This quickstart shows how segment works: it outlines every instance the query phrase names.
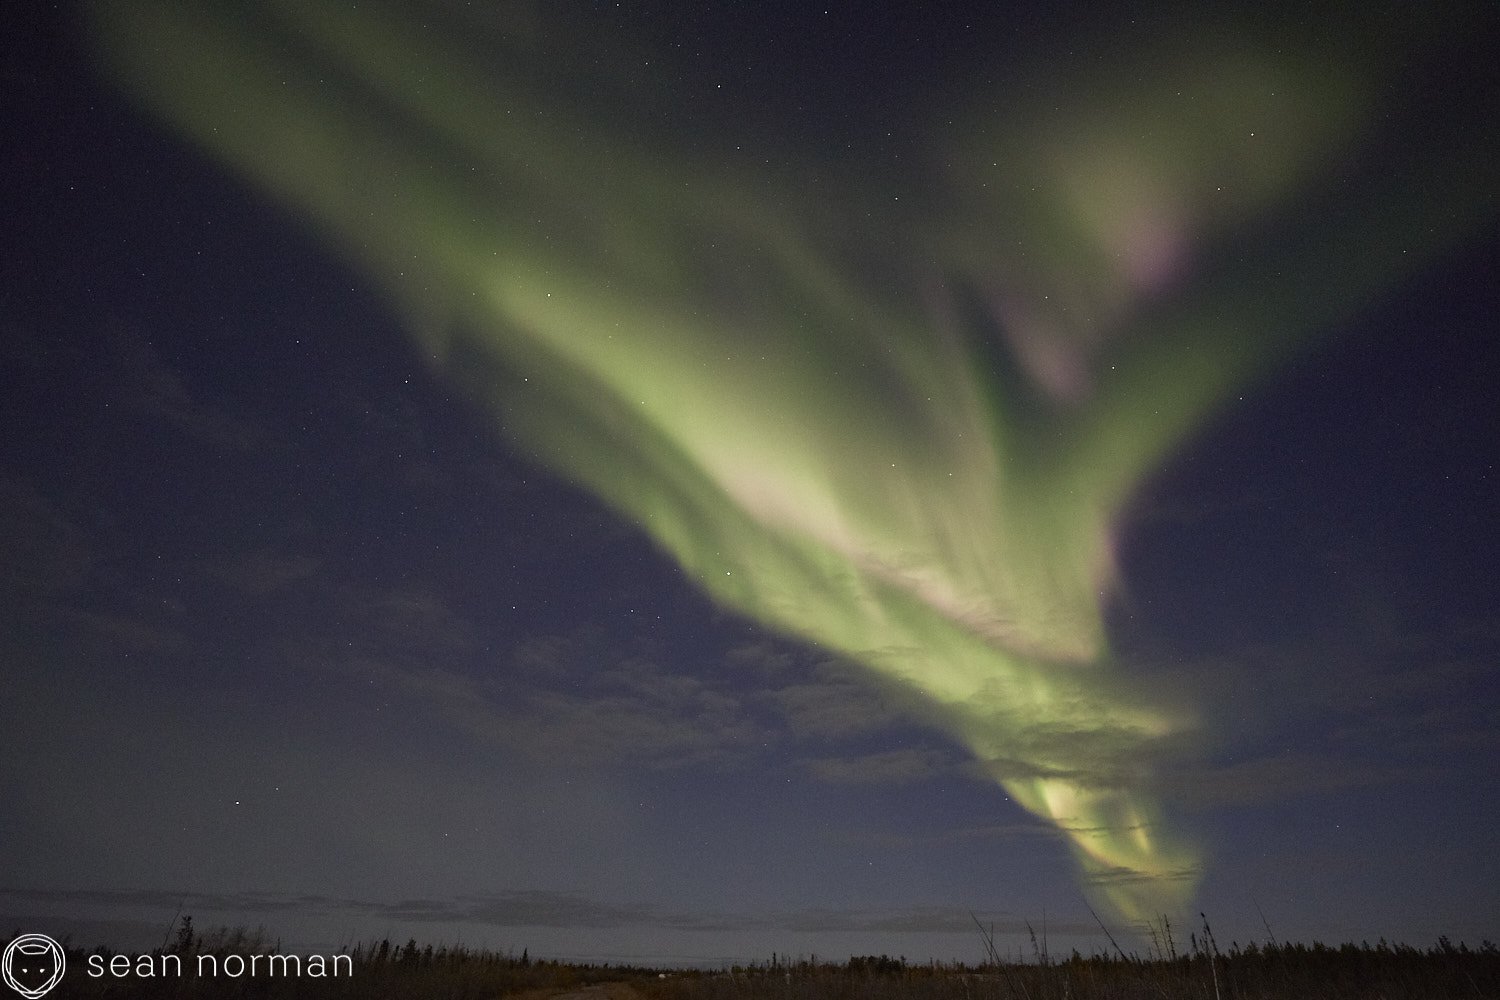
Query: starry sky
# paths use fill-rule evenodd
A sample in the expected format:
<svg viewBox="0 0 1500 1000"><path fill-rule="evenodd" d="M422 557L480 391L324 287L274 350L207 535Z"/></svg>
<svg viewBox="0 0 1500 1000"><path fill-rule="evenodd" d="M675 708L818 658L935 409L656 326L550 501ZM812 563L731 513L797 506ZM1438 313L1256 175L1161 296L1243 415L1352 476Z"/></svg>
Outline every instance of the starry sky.
<svg viewBox="0 0 1500 1000"><path fill-rule="evenodd" d="M1219 940L1469 940L1499 937L1500 451L1494 388L1500 363L1493 8L1384 5L1360 17L1302 6L1203 16L1152 4L1112 20L1069 6L598 4L142 3L40 9L5 38L0 355L0 663L0 923L148 948L179 910L205 923L260 925L303 948L408 936L572 958L712 964L788 953L980 960L979 917L1006 951L1029 955L1028 921L1059 947L1104 950L1099 920L1133 941L1153 916L1207 913Z"/></svg>

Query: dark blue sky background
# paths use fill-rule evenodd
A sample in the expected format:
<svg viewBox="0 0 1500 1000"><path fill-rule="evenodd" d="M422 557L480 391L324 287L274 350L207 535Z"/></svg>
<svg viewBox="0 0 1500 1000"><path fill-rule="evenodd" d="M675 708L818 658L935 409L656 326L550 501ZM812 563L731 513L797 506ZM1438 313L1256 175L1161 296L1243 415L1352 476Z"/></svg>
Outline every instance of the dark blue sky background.
<svg viewBox="0 0 1500 1000"><path fill-rule="evenodd" d="M784 952L979 959L970 910L1011 934L1046 915L1056 939L1101 949L1063 843L969 769L962 749L837 658L717 608L641 533L502 438L486 415L422 364L381 297L295 221L138 112L97 77L71 11L6 30L0 205L0 614L0 799L0 924L150 945L180 905L204 922L255 923L314 947L383 934L474 942L542 954L707 960ZM1192 695L1206 716L1202 745L1165 776L1173 813L1207 848L1201 907L1222 940L1262 938L1261 912L1281 939L1493 940L1499 933L1500 757L1500 447L1496 416L1500 242L1491 198L1468 236L1232 401L1140 491L1122 531L1123 589L1108 618L1122 665ZM989 20L911 12L883 25L851 8L837 22L773 12L744 32L703 16L634 14L648 38L688 44L679 72L765 58L733 121L902 172L900 138L883 147L882 124L931 113L916 82L944 67L985 65ZM1010 12L1005 53L1071 38L1071 19ZM1497 95L1484 71L1452 71L1478 106ZM1451 41L1460 68L1487 49L1472 37Z"/></svg>

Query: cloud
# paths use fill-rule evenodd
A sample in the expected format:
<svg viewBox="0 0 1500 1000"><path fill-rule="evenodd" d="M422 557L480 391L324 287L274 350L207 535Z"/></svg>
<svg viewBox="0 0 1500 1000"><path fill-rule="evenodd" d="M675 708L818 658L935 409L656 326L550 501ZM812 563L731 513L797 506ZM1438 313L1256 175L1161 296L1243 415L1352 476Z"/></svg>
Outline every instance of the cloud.
<svg viewBox="0 0 1500 1000"><path fill-rule="evenodd" d="M667 671L642 657L612 658L594 651L604 662L572 661L565 670L554 662L553 669L570 676L573 682L526 690L517 701L526 710L510 720L511 731L532 750L598 762L623 759L667 769L692 766L734 768L763 753L767 747L780 742L780 734L725 682L710 671L688 674Z"/></svg>
<svg viewBox="0 0 1500 1000"><path fill-rule="evenodd" d="M616 905L595 900L579 894L533 890L489 894L438 901L407 901L390 904L366 904L366 908L381 915L421 921L441 922L458 921L513 927L602 928L669 923L671 918L663 918L648 907Z"/></svg>
<svg viewBox="0 0 1500 1000"><path fill-rule="evenodd" d="M696 767L734 770L785 744L860 745L845 752L801 757L800 766L816 780L838 784L906 784L953 772L983 778L988 772L935 746L869 750L868 743L913 721L878 689L852 682L848 665L766 645L732 652L723 670L671 671L648 659L610 650L586 633L533 637L516 646L507 658L471 670L439 665L453 660L443 654L449 612L425 599L409 603L434 630L433 645L424 649L415 644L398 655L378 646L334 654L337 669L434 710L448 723L482 741L504 745L542 759L594 766L620 761L662 770ZM746 692L743 673L748 667L774 685ZM375 598L371 602L376 609L406 600Z"/></svg>
<svg viewBox="0 0 1500 1000"><path fill-rule="evenodd" d="M1181 663L1157 674L1152 682L1189 689L1211 712L1196 736L1198 753L1181 753L1160 763L1157 785L1165 795L1190 808L1213 808L1275 801L1355 789L1468 780L1500 746L1500 727L1487 690L1493 679L1493 664L1476 651L1492 642L1493 621L1468 619L1434 629L1360 630L1357 635L1335 629L1296 646L1242 648L1212 660Z"/></svg>
<svg viewBox="0 0 1500 1000"><path fill-rule="evenodd" d="M976 920L988 931L992 928L995 934L1029 934L1033 928L1025 918L1007 914L998 918L993 914L948 907L913 907L893 910L809 910L776 918L772 921L775 926L789 930L808 931L933 933L977 933ZM1100 933L1097 925L1066 921L1049 923L1046 930L1062 934L1094 936Z"/></svg>
<svg viewBox="0 0 1500 1000"><path fill-rule="evenodd" d="M531 701L532 712L524 719L513 720L512 732L521 736L527 750L550 757L560 756L597 764L615 761L630 761L661 769L688 767L734 768L759 755L774 736L740 711L736 702L711 694L669 703L628 698L578 698L554 691L536 696Z"/></svg>
<svg viewBox="0 0 1500 1000"><path fill-rule="evenodd" d="M374 593L357 590L347 598L358 602L362 612L374 617L384 637L424 651L440 651L446 654L473 646L476 629L472 623L449 606L445 599L430 589L418 586L404 586Z"/></svg>
<svg viewBox="0 0 1500 1000"><path fill-rule="evenodd" d="M1056 825L1028 819L1015 822L932 830L919 833L895 833L883 831L863 830L838 836L836 841L854 847L917 850L936 850L974 842L993 844L997 847L1041 840L1062 843L1066 841L1067 833Z"/></svg>
<svg viewBox="0 0 1500 1000"><path fill-rule="evenodd" d="M394 595L372 602L373 615L387 617L393 606L408 614L412 620L390 619L382 628L403 633L407 644L394 650L382 643L366 644L354 650L326 650L323 660L329 667L398 694L410 704L428 707L451 725L482 742L506 746L541 760L590 766L631 765L667 770L685 767L736 768L781 741L780 731L713 673L687 674L665 670L646 659L607 652L581 636L536 638L519 646L507 662L477 658L472 669L453 668L455 635L466 636L469 625L435 601Z"/></svg>
<svg viewBox="0 0 1500 1000"><path fill-rule="evenodd" d="M264 597L308 580L318 572L322 564L320 559L312 555L282 552L264 547L228 556L202 561L201 571L212 579L249 597Z"/></svg>
<svg viewBox="0 0 1500 1000"><path fill-rule="evenodd" d="M160 420L213 447L223 449L248 450L258 447L265 437L262 427L241 415L241 410L224 400L208 398L191 391L179 373L164 361L150 342L138 336L122 333L115 338L117 371L127 406L147 416Z"/></svg>
<svg viewBox="0 0 1500 1000"><path fill-rule="evenodd" d="M726 655L726 665L732 669L748 669L759 691L752 696L755 704L775 716L793 741L810 744L865 743L903 728L928 723L921 708L912 708L913 696L881 682L866 669L848 661L779 644L764 642L735 648ZM848 760L851 771L862 769L848 755L825 755L807 762L815 773L822 772L831 779L839 760ZM879 764L869 761L870 768Z"/></svg>
<svg viewBox="0 0 1500 1000"><path fill-rule="evenodd" d="M801 766L816 780L841 784L907 784L947 773L981 774L946 750L928 747L871 750L867 744L913 723L885 691L853 681L854 667L770 642L730 651L723 663L686 671L667 669L651 659L612 647L587 631L528 638L497 658L477 652L476 627L432 594L414 587L392 592L348 587L340 591L344 618L360 624L352 643L324 648L315 658L289 650L285 655L318 662L434 715L480 742L505 746L541 760L587 766L634 765L659 770L690 768L735 770L789 743L838 749L858 740L859 748L803 756Z"/></svg>
<svg viewBox="0 0 1500 1000"><path fill-rule="evenodd" d="M1026 920L1015 915L940 906L858 909L818 908L761 914L674 911L646 905L616 903L573 892L526 889L447 897L380 900L274 893L215 893L160 890L48 890L0 889L0 900L69 907L74 917L105 915L114 910L155 910L164 914L187 913L199 918L206 913L233 923L234 917L297 912L350 913L396 921L439 924L469 923L503 927L542 927L566 929L600 929L644 926L697 931L769 930L796 932L837 932L943 934L974 932L976 919L999 934L1027 934L1030 930ZM1046 929L1059 934L1098 935L1097 925L1053 920Z"/></svg>
<svg viewBox="0 0 1500 1000"><path fill-rule="evenodd" d="M193 642L185 632L141 613L102 613L69 607L58 609L58 615L79 633L101 639L113 647L134 653L181 654L191 649Z"/></svg>
<svg viewBox="0 0 1500 1000"><path fill-rule="evenodd" d="M439 899L349 903L344 904L381 917L436 923L460 922L505 927L534 927L599 929L639 926L669 927L676 929L739 929L763 924L758 918L667 912L649 906L604 902L579 893L539 890L516 890Z"/></svg>
<svg viewBox="0 0 1500 1000"><path fill-rule="evenodd" d="M1160 776L1160 786L1175 802L1196 808L1256 804L1309 795L1322 795L1341 790L1403 784L1408 782L1431 783L1445 779L1444 768L1387 761L1363 761L1303 751L1296 751L1217 765L1175 769Z"/></svg>
<svg viewBox="0 0 1500 1000"><path fill-rule="evenodd" d="M251 554L233 575L252 585L273 584L283 588L302 580L320 583L316 588L298 595L298 603L306 609L315 609L320 619L339 622L338 630L315 628L284 638L282 655L289 659L305 658L335 667L352 659L387 661L393 670L421 674L450 671L469 663L478 644L479 627L432 584L414 580L389 587L337 578L315 581L316 564L307 557Z"/></svg>
<svg viewBox="0 0 1500 1000"><path fill-rule="evenodd" d="M78 586L86 580L92 567L92 559L85 533L29 479L0 475L0 593L13 595L10 600L25 599L54 594Z"/></svg>
<svg viewBox="0 0 1500 1000"><path fill-rule="evenodd" d="M780 679L792 674L799 674L805 671L806 654L784 644L762 641L734 647L726 653L726 662L732 666L749 668L769 678Z"/></svg>
<svg viewBox="0 0 1500 1000"><path fill-rule="evenodd" d="M116 566L98 560L90 534L31 480L0 475L0 592L7 615L49 620L71 641L85 641L111 649L144 654L181 654L193 645L189 635L174 618L181 605L158 593L148 593L128 582L129 578Z"/></svg>
<svg viewBox="0 0 1500 1000"><path fill-rule="evenodd" d="M948 753L928 748L904 748L851 757L827 757L808 760L804 762L809 773L818 780L836 784L907 784L930 779L950 772L957 766Z"/></svg>
<svg viewBox="0 0 1500 1000"><path fill-rule="evenodd" d="M1153 879L1191 883L1196 882L1202 875L1202 868L1194 866L1184 866L1177 869L1164 871L1160 874L1147 877L1132 869L1121 867L1104 868L1091 871L1087 876L1089 884L1099 886L1125 886L1147 884Z"/></svg>
<svg viewBox="0 0 1500 1000"><path fill-rule="evenodd" d="M820 665L815 677L806 681L790 683L765 693L762 697L783 719L791 731L799 737L833 740L869 735L889 728L910 718L870 683L859 683L840 675L847 672Z"/></svg>
<svg viewBox="0 0 1500 1000"><path fill-rule="evenodd" d="M343 901L324 896L255 892L211 892L152 889L52 889L0 888L0 898L39 903L56 903L83 906L113 906L212 911L281 911L338 905Z"/></svg>

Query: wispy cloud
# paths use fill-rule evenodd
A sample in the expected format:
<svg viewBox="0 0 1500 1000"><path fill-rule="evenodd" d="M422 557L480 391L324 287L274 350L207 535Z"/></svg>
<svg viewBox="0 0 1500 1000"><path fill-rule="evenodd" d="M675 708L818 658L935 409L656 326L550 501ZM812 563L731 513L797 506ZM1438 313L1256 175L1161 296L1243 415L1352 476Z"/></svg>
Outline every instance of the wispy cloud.
<svg viewBox="0 0 1500 1000"><path fill-rule="evenodd" d="M116 368L127 406L144 415L164 422L212 447L246 450L259 446L265 439L263 427L245 416L243 410L226 400L211 397L190 387L182 375L163 359L149 341L133 333L121 332L114 339L116 350Z"/></svg>
<svg viewBox="0 0 1500 1000"><path fill-rule="evenodd" d="M906 784L929 779L951 772L959 766L950 755L937 749L916 747L891 750L849 757L827 757L812 759L804 762L808 772L818 780L838 784Z"/></svg>
<svg viewBox="0 0 1500 1000"><path fill-rule="evenodd" d="M984 773L940 745L879 747L883 734L910 733L914 720L880 689L854 681L850 666L792 648L768 644L734 650L723 661L673 670L640 653L617 649L589 634L537 636L494 654L480 649L479 628L432 593L411 586L397 592L347 587L340 601L344 620L353 623L354 638L308 650L288 649L283 655L317 663L389 694L484 743L502 745L538 759L587 766L626 764L660 770L687 768L734 770L791 747L805 774L819 781L841 784L904 784L954 772L977 778Z"/></svg>
<svg viewBox="0 0 1500 1000"><path fill-rule="evenodd" d="M1494 666L1474 649L1487 647L1494 622L1468 619L1429 631L1408 627L1392 632L1361 630L1356 636L1333 630L1301 646L1238 649L1215 661L1187 663L1161 675L1157 681L1192 689L1208 711L1195 753L1181 753L1158 768L1161 791L1180 804L1196 808L1262 803L1360 788L1439 783L1475 773L1500 749L1500 722L1486 693Z"/></svg>
<svg viewBox="0 0 1500 1000"><path fill-rule="evenodd" d="M1254 758L1225 764L1175 769L1162 775L1161 786L1176 801L1188 806L1200 807L1256 804L1351 789L1443 780L1443 770L1434 766L1421 766L1389 761L1364 761L1302 751Z"/></svg>
<svg viewBox="0 0 1500 1000"><path fill-rule="evenodd" d="M10 600L33 598L79 585L87 578L93 563L85 532L29 479L0 475L0 587L14 596Z"/></svg>
<svg viewBox="0 0 1500 1000"><path fill-rule="evenodd" d="M726 685L712 678L669 671L639 657L612 655L587 643L557 638L526 643L510 660L490 661L487 668L467 671L440 665L452 661L454 637L469 634L469 625L440 605L408 596L374 603L380 609L392 604L412 616L404 625L398 616L384 627L403 630L411 644L404 650L387 647L332 654L329 665L433 710L442 718L479 741L507 746L539 759L588 766L619 764L665 769L696 766L735 768L780 740L780 733Z"/></svg>
<svg viewBox="0 0 1500 1000"><path fill-rule="evenodd" d="M226 556L204 560L200 565L201 571L208 577L249 597L264 597L308 580L317 573L323 560L309 554L288 552L267 548L257 548Z"/></svg>
<svg viewBox="0 0 1500 1000"><path fill-rule="evenodd" d="M80 633L104 641L114 647L134 653L181 654L191 649L193 642L183 630L142 613L104 613L71 607L56 609L60 617Z"/></svg>
<svg viewBox="0 0 1500 1000"><path fill-rule="evenodd" d="M834 932L967 933L974 930L976 919L999 934L1028 934L1027 920L1019 915L943 906L917 906L901 908L821 908L759 913L690 912L601 900L581 893L540 890L516 890L448 897L379 900L273 893L214 893L159 890L50 890L0 889L0 900L76 908L81 916L121 908L178 913L252 916L300 911L341 912L415 923L468 923L502 927L540 927L570 929L657 927L684 930L774 930L796 932ZM1098 933L1097 925L1064 921L1047 925L1055 933L1091 935Z"/></svg>
<svg viewBox="0 0 1500 1000"><path fill-rule="evenodd" d="M909 718L870 683L861 683L850 677L848 669L821 663L811 675L766 691L762 697L783 719L793 733L825 740L833 740L862 736L881 731Z"/></svg>
<svg viewBox="0 0 1500 1000"><path fill-rule="evenodd" d="M343 905L344 901L322 896L256 892L212 892L153 889L54 889L0 888L0 898L37 903L53 903L83 906L136 907L213 911L234 911L251 912L288 910Z"/></svg>
<svg viewBox="0 0 1500 1000"><path fill-rule="evenodd" d="M1140 872L1119 866L1091 871L1087 877L1090 884L1100 886L1133 885L1147 883L1152 879L1159 879L1192 883L1201 877L1202 869L1198 867L1184 866L1145 878Z"/></svg>

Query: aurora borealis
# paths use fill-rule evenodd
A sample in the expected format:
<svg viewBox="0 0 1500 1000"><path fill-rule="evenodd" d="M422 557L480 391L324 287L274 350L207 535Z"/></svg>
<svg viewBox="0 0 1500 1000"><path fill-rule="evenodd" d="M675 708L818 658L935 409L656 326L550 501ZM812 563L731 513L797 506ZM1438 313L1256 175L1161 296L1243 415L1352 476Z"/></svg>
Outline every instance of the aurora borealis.
<svg viewBox="0 0 1500 1000"><path fill-rule="evenodd" d="M1132 587L1119 555L1128 514L1146 484L1226 407L1494 221L1487 161L1393 96L1461 18L1417 32L1329 17L1288 36L1274 21L1160 19L1129 49L1099 43L1014 53L1000 76L932 83L929 113L903 137L904 158L874 169L793 129L759 141L764 157L739 157L650 66L669 61L649 16L588 35L586 17L502 5L481 16L456 5L148 2L88 7L88 28L106 79L344 259L395 309L419 359L513 449L595 495L728 611L859 666L872 692L959 744L1006 798L1061 830L1090 899L1126 927L1188 910L1219 849L1170 819L1182 772L1213 743L1224 710L1117 657L1110 622ZM402 682L480 711L470 687L433 663Z"/></svg>

